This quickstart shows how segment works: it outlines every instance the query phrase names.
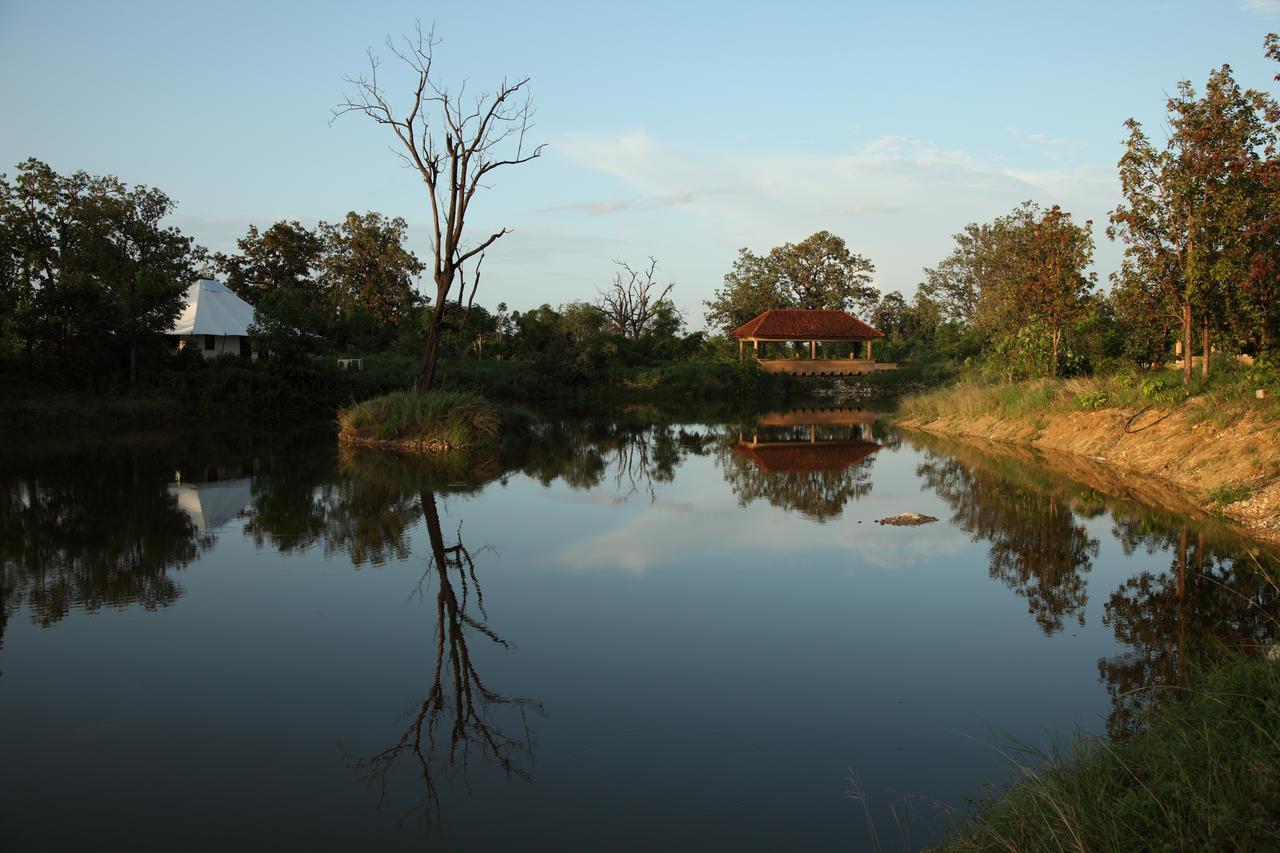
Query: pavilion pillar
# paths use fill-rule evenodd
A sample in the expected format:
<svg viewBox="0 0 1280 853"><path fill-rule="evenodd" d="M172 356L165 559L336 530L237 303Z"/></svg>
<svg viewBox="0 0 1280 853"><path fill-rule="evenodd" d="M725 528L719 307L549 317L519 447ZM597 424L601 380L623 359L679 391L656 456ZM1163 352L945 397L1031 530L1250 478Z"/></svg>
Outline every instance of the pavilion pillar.
<svg viewBox="0 0 1280 853"><path fill-rule="evenodd" d="M761 355L760 350L760 343L758 339L753 339L753 343L754 355L757 360L759 360Z"/></svg>
<svg viewBox="0 0 1280 853"><path fill-rule="evenodd" d="M816 360L816 349L817 341L810 341L810 360Z"/></svg>
<svg viewBox="0 0 1280 853"><path fill-rule="evenodd" d="M866 360L873 360L872 355L872 342L869 338L866 342Z"/></svg>
<svg viewBox="0 0 1280 853"><path fill-rule="evenodd" d="M741 364L744 359L744 341L741 339L739 339L739 363Z"/></svg>

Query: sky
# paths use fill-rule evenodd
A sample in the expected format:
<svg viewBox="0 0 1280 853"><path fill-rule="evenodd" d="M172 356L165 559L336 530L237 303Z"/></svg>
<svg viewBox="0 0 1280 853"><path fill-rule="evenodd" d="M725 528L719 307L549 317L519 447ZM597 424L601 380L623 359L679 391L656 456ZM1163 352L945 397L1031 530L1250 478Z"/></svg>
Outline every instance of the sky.
<svg viewBox="0 0 1280 853"><path fill-rule="evenodd" d="M1025 200L1060 206L1094 225L1100 281L1120 265L1121 247L1105 239L1106 213L1120 201L1116 168L1130 116L1163 140L1166 97L1183 78L1202 86L1211 69L1229 63L1242 84L1280 93L1261 46L1266 33L1280 30L1280 0L1085 2L604 3L96 2L0 0L0 84L6 116L0 138L0 171L34 155L62 172L82 170L161 188L179 203L171 222L212 251L229 251L251 223L338 221L351 209L406 218L413 250L428 258L430 214L425 186L393 153L390 131L361 116L330 117L350 88L341 78L365 70L370 47L389 60L381 69L392 96L409 94L382 40L411 32L417 20L437 29L436 65L444 84L490 90L505 77L529 77L537 115L530 139L548 145L541 159L496 173L477 197L465 232L477 240L500 227L512 229L488 253L477 303L519 309L596 298L623 260L637 266L651 256L692 328L702 328L704 306L743 247L759 253L827 229L874 263L878 288L913 295L923 269L946 256L965 223L990 221Z"/></svg>

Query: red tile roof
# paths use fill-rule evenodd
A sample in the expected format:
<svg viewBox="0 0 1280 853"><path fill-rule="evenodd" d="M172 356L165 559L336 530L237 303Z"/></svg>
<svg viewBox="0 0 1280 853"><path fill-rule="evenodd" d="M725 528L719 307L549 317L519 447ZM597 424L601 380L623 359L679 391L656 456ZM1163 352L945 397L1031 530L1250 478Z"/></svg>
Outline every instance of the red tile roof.
<svg viewBox="0 0 1280 853"><path fill-rule="evenodd" d="M817 340L821 341L864 340L885 337L884 333L863 322L845 311L829 310L770 309L730 333L731 337L794 340Z"/></svg>

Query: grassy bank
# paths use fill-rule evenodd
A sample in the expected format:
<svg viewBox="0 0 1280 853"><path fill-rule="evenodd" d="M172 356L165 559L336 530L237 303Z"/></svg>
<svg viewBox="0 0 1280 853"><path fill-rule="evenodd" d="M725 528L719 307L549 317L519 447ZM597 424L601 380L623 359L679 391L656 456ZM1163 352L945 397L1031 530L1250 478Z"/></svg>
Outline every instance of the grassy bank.
<svg viewBox="0 0 1280 853"><path fill-rule="evenodd" d="M338 413L339 438L342 443L397 447L407 449L441 451L496 446L526 430L530 421L528 414L514 408L495 405L480 395L471 392L439 391L417 394L410 391L395 391L346 407Z"/></svg>
<svg viewBox="0 0 1280 853"><path fill-rule="evenodd" d="M949 386L902 399L895 418L899 426L942 434L1024 445L1086 457L1094 461L1172 483L1193 498L1200 508L1231 520L1257 538L1280 543L1280 383L1273 368L1236 367L1219 370L1213 378L1184 386L1178 373L1167 371L1062 380L1044 379L1012 383L993 383L970 377Z"/></svg>
<svg viewBox="0 0 1280 853"><path fill-rule="evenodd" d="M1265 422L1280 420L1280 372L1268 365L1244 366L1224 359L1207 380L1196 375L1189 385L1183 382L1181 371L1170 369L1065 379L1041 379L1010 383L993 381L971 374L950 385L902 398L899 410L901 418L925 422L948 417L977 417L994 414L1007 418L1033 419L1046 415L1114 409L1160 408L1164 410L1203 409L1203 417L1223 425L1248 412ZM1263 399L1256 396L1258 389L1264 392Z"/></svg>
<svg viewBox="0 0 1280 853"><path fill-rule="evenodd" d="M1119 742L1082 735L1051 755L1009 753L1022 779L1007 790L980 803L976 812L961 819L941 849L956 851L1027 851L1272 850L1280 848L1280 663L1263 659L1234 658L1204 673L1184 691L1173 691L1148 712L1143 730Z"/></svg>

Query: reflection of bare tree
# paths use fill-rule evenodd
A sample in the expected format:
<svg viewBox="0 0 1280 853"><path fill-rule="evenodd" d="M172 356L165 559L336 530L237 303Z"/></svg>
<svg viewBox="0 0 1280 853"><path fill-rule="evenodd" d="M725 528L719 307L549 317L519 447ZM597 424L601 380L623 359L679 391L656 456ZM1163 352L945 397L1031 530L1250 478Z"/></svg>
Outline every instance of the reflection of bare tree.
<svg viewBox="0 0 1280 853"><path fill-rule="evenodd" d="M1117 520L1117 533L1129 554L1141 546L1151 553L1159 551L1173 554L1168 572L1143 572L1127 580L1111 596L1105 607L1104 623L1113 627L1118 640L1130 646L1128 652L1098 661L1099 672L1114 702L1107 729L1116 736L1131 730L1140 709L1187 682L1189 672L1224 646L1253 653L1280 639L1280 590L1265 558L1228 543L1218 543L1186 524L1159 526L1151 516Z"/></svg>
<svg viewBox="0 0 1280 853"><path fill-rule="evenodd" d="M1011 479L971 467L950 456L929 455L916 470L921 479L953 508L952 521L977 539L990 542L990 573L1028 601L1028 610L1046 634L1061 630L1066 617L1073 617L1082 625L1087 598L1085 576L1091 569L1100 546L1075 519L1064 496L1019 484Z"/></svg>
<svg viewBox="0 0 1280 853"><path fill-rule="evenodd" d="M529 708L541 714L541 706L536 701L500 694L485 685L475 667L468 641L476 634L506 649L509 643L489 628L473 555L461 541L461 527L455 545L445 545L434 492L421 492L420 503L427 527L432 554L422 584L434 577L436 588L436 629L432 680L425 698L411 714L409 725L394 745L371 757L355 760L356 769L382 785L386 776L406 755L416 762L427 792L419 807L429 818L439 813L437 777L440 772L461 771L464 775L473 757L493 760L505 775L527 778L532 764L532 736L526 721ZM518 734L507 733L518 725Z"/></svg>

